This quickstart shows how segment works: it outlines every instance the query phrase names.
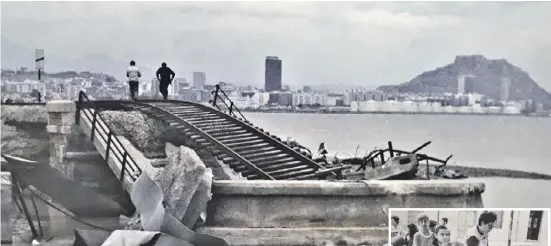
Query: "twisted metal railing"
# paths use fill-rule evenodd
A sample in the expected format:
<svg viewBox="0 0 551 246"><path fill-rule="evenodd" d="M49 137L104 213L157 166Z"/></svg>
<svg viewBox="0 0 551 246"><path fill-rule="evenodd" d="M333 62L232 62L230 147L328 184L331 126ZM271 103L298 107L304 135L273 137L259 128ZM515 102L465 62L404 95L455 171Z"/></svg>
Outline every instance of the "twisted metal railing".
<svg viewBox="0 0 551 246"><path fill-rule="evenodd" d="M213 94L213 99L208 102L213 105L213 107L217 108L217 109L221 110L217 103L218 101L222 101L224 105L228 110L228 114L238 118L240 117L242 120L247 121L245 117L241 112L235 105L234 103L227 95L222 89L218 83L215 87L215 90L210 93ZM227 102L229 102L229 106Z"/></svg>
<svg viewBox="0 0 551 246"><path fill-rule="evenodd" d="M91 127L90 140L93 142L97 134L106 144L105 161L109 163L109 159L111 152L117 160L121 163L121 171L119 175L119 179L122 185L125 175L129 175L132 181L135 181L142 172L141 168L137 165L136 161L132 158L126 149L122 144L120 140L106 124L104 119L102 118L96 105L91 102L85 92L80 91L79 95L79 99L77 103L76 119L75 120L76 124L80 124L81 113L87 121L88 119L91 123ZM91 110L90 105L93 105Z"/></svg>

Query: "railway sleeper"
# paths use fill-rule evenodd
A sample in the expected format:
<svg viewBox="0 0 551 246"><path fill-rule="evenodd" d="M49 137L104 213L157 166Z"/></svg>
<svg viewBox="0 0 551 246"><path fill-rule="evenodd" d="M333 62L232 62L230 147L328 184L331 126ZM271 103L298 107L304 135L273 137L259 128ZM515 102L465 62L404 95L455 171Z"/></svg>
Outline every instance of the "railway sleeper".
<svg viewBox="0 0 551 246"><path fill-rule="evenodd" d="M269 146L270 144L261 139L257 139L259 140L244 142L233 144L226 144L226 146L236 151L237 151L254 148L263 147Z"/></svg>
<svg viewBox="0 0 551 246"><path fill-rule="evenodd" d="M195 124L207 123L216 122L226 121L231 122L229 120L219 116L214 116L216 117L212 117L212 119L196 118L198 119L187 119L188 122L191 122Z"/></svg>
<svg viewBox="0 0 551 246"><path fill-rule="evenodd" d="M283 153L282 151L278 149L274 149L274 150L267 151L265 152L251 151L251 153L244 154L240 155L242 156L246 159L250 159L255 157L259 157L270 156L276 154Z"/></svg>
<svg viewBox="0 0 551 246"><path fill-rule="evenodd" d="M193 106L185 106L179 105L172 103L168 103L154 102L150 102L149 105L151 105L159 107L166 109L183 109L196 108Z"/></svg>
<svg viewBox="0 0 551 246"><path fill-rule="evenodd" d="M285 180L289 179L303 175L308 174L315 172L315 169L311 168L310 168L302 170L290 172L288 173L281 174L272 176L273 178L278 179L285 179Z"/></svg>
<svg viewBox="0 0 551 246"><path fill-rule="evenodd" d="M180 112L177 111L173 112L169 112L175 115L188 117L191 118L199 118L205 116L216 116L221 117L216 114L208 112L201 111L199 112Z"/></svg>
<svg viewBox="0 0 551 246"><path fill-rule="evenodd" d="M206 130L200 129L208 133L221 132L231 132L239 130L245 130L245 129L239 126L229 126L231 127L221 128L222 127L207 129L204 129Z"/></svg>
<svg viewBox="0 0 551 246"><path fill-rule="evenodd" d="M292 170L291 169L293 168L291 168L287 171L274 174L270 173L267 173L271 176L277 179L287 179L297 177L306 174L310 173L315 172L315 169L310 167L305 167L307 168L296 168Z"/></svg>
<svg viewBox="0 0 551 246"><path fill-rule="evenodd" d="M262 166L266 163L289 157L292 157L288 154L286 153L282 153L276 155L260 157L251 158L249 161L252 163L259 165L257 166Z"/></svg>
<svg viewBox="0 0 551 246"><path fill-rule="evenodd" d="M207 130L215 129L219 128L226 129L226 128L239 127L232 123L223 123L221 124L212 124L199 126L195 125L197 127L204 131Z"/></svg>
<svg viewBox="0 0 551 246"><path fill-rule="evenodd" d="M221 120L221 118L217 116L205 116L207 117L202 117L196 118L198 117L192 118L179 117L181 118L188 122L192 124L200 123L209 121L210 120Z"/></svg>
<svg viewBox="0 0 551 246"><path fill-rule="evenodd" d="M215 114L202 112L196 113L186 113L174 112L176 113L171 113L179 117L186 119L198 118L215 117L220 117L216 115Z"/></svg>
<svg viewBox="0 0 551 246"><path fill-rule="evenodd" d="M278 159L266 161L264 161L261 163L260 163L256 165L262 168L285 163L289 162L293 162L297 161L294 159L296 158L290 156L286 157L283 157ZM300 160L296 162L299 162L300 164Z"/></svg>
<svg viewBox="0 0 551 246"><path fill-rule="evenodd" d="M269 175L272 176L274 179L279 180L287 180L296 177L314 172L314 170L312 169L305 169L305 170L286 173L278 175ZM253 174L245 176L248 179L257 179L262 178L257 174Z"/></svg>
<svg viewBox="0 0 551 246"><path fill-rule="evenodd" d="M252 134L253 133L248 132L247 133L237 134L235 135L221 136L217 138L219 141L225 144L240 143L240 142L256 140L257 139L261 139L260 137Z"/></svg>
<svg viewBox="0 0 551 246"><path fill-rule="evenodd" d="M272 165L260 166L258 167L261 168L263 170L270 171L274 171L276 170L289 168L297 166L303 166L301 165L309 166L306 164L304 164L299 161L290 161L286 162Z"/></svg>
<svg viewBox="0 0 551 246"><path fill-rule="evenodd" d="M209 113L213 113L211 112L200 109L195 108L183 109L171 109L173 108L167 109L166 108L164 109L172 113L180 113L187 114L202 113L200 114Z"/></svg>
<svg viewBox="0 0 551 246"><path fill-rule="evenodd" d="M244 158L250 162L260 167L265 166L282 163L294 160L294 158L290 156L286 153L270 153L273 155L263 156L255 156L251 158L245 158L245 157L241 155ZM238 164L233 163L234 161L237 162L239 161L230 156L224 153L220 153L216 155L215 155L218 159L222 160L226 163L230 163L234 167L241 164Z"/></svg>
<svg viewBox="0 0 551 246"><path fill-rule="evenodd" d="M240 130L227 131L209 132L205 132L212 136L216 138L217 140L219 137L228 136L234 136L238 134L246 133L247 131L247 130L240 128Z"/></svg>
<svg viewBox="0 0 551 246"><path fill-rule="evenodd" d="M193 122L187 121L190 123L198 127L200 127L212 125L230 124L234 124L233 123L224 119L217 119L219 120L211 121L201 121Z"/></svg>
<svg viewBox="0 0 551 246"><path fill-rule="evenodd" d="M258 167L265 172L271 173L276 172L278 175L277 171L298 168L295 170L297 170L301 169L296 167L302 167L307 169L308 165L303 165L302 166L300 162L291 161L293 162L288 162L276 165L265 167ZM249 171L246 167L247 166L239 166L233 169L237 171L245 173L242 175L248 175L254 173Z"/></svg>
<svg viewBox="0 0 551 246"><path fill-rule="evenodd" d="M206 112L204 111L199 109L191 108L189 109L165 109L168 111L172 113L182 113L186 114L191 113Z"/></svg>
<svg viewBox="0 0 551 246"><path fill-rule="evenodd" d="M269 153L268 152L277 150L278 149L274 146L261 146L255 148L251 147L244 149L239 150L231 149L234 151L239 153L240 155L245 156L253 154Z"/></svg>

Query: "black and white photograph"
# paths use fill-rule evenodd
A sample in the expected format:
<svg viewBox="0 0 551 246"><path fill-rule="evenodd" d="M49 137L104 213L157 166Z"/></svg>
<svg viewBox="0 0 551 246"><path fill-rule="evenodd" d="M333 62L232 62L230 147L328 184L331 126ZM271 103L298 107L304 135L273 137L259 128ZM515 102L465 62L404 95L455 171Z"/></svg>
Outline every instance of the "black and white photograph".
<svg viewBox="0 0 551 246"><path fill-rule="evenodd" d="M550 224L550 209L516 209L512 210L496 209L483 210L465 209L390 209L390 237L392 246L489 246L546 246L551 245L549 236Z"/></svg>
<svg viewBox="0 0 551 246"><path fill-rule="evenodd" d="M549 213L520 211L516 208L551 208L551 152L551 1L265 1L154 0L56 1L0 0L1 245L80 246L199 246L358 245L381 246L389 244L392 208L500 209L489 235L491 246L544 246ZM486 246L481 238L467 242L462 239L482 215L477 212L427 212L428 222L449 219L449 229L438 231L455 243ZM409 228L396 230L395 244L412 246ZM416 216L400 217L399 225L419 230ZM420 246L441 242L427 239Z"/></svg>

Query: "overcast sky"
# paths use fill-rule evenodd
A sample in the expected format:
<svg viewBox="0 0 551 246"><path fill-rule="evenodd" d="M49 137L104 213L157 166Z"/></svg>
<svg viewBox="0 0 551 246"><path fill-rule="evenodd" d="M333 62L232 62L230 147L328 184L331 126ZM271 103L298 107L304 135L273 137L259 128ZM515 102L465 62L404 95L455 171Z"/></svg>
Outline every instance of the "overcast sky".
<svg viewBox="0 0 551 246"><path fill-rule="evenodd" d="M551 86L551 2L316 2L1 2L2 35L11 41L31 49L43 47L47 53L73 58L91 54L104 54L121 61L136 60L138 64L156 67L164 60L181 76L190 78L193 71L206 71L208 82L225 81L262 85L264 78L264 60L266 56L279 56L283 61L283 83L292 85L317 84L350 84L372 86L405 82L421 72L451 63L457 54L482 54L489 58L504 58L528 72L534 80L549 91Z"/></svg>

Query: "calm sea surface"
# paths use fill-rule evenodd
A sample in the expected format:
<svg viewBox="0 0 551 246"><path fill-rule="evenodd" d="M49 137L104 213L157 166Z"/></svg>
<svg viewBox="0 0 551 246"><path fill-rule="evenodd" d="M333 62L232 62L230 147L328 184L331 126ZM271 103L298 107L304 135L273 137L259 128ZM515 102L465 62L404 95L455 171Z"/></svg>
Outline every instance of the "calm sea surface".
<svg viewBox="0 0 551 246"><path fill-rule="evenodd" d="M246 113L246 117L256 125L284 139L290 136L294 139L312 150L317 150L319 143L324 142L330 154L338 152L339 156L354 155L358 146L358 157L375 147L385 148L388 140L393 141L394 149L412 150L427 141L433 142L421 152L443 158L453 153L451 164L480 167L513 169L551 174L551 118L518 117L439 115L391 115L357 114L345 115L327 114ZM483 196L485 207L551 207L551 181L540 181L497 178L485 179L487 189Z"/></svg>

